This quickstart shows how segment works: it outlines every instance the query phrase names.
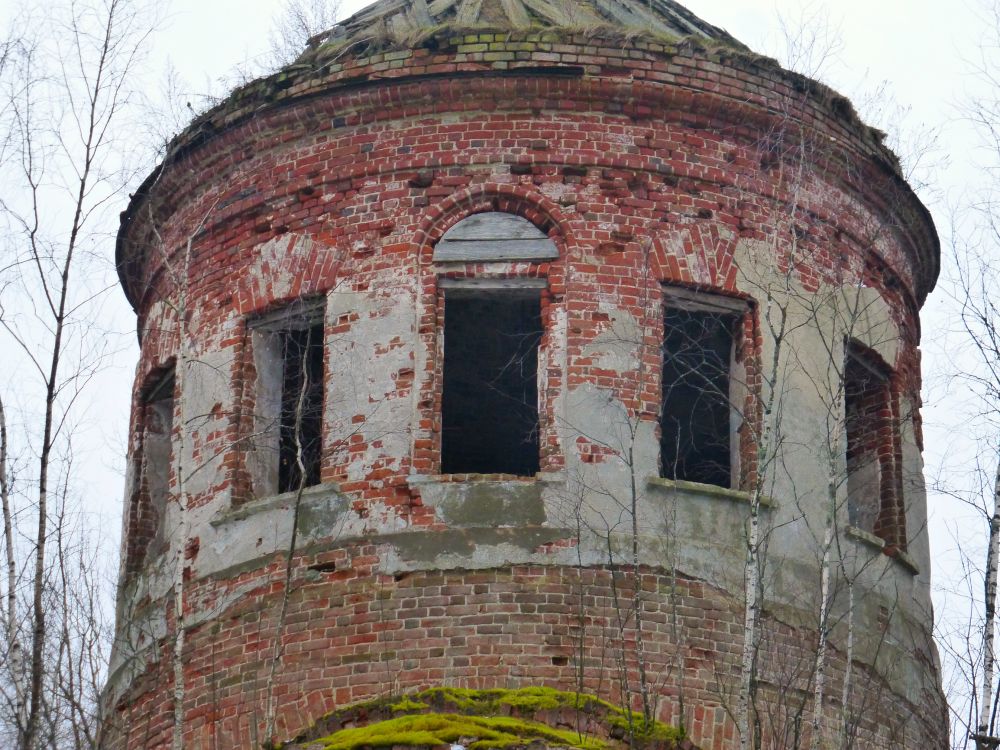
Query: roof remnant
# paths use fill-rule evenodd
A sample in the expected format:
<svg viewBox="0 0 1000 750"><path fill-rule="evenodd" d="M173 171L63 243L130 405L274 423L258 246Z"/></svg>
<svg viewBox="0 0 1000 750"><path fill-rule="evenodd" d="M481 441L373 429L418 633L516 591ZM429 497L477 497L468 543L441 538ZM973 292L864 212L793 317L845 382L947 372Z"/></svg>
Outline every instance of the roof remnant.
<svg viewBox="0 0 1000 750"><path fill-rule="evenodd" d="M472 29L481 28L514 30L556 28L582 29L608 27L639 33L656 33L683 37L692 36L715 40L730 45L744 47L725 31L705 22L672 0L429 0L379 0L330 29L316 36L309 42L312 48L350 44L369 39L393 38L403 40L437 27L446 26Z"/></svg>

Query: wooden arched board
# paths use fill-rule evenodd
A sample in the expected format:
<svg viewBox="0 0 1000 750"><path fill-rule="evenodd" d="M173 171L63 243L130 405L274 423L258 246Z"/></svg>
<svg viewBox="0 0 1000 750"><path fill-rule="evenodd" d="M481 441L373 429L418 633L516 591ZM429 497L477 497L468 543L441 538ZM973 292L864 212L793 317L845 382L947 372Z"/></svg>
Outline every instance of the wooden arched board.
<svg viewBox="0 0 1000 750"><path fill-rule="evenodd" d="M435 247L433 255L433 261L477 262L523 260L539 261L557 259L558 251L551 239L527 219L513 214L498 212L489 212L472 215L464 219L447 231Z"/></svg>

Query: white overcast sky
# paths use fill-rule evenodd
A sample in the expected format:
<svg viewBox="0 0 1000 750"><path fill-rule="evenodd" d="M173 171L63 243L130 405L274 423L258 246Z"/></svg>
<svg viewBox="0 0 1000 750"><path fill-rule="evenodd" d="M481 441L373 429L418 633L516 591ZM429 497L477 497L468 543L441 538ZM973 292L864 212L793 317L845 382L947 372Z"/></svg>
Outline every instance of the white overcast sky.
<svg viewBox="0 0 1000 750"><path fill-rule="evenodd" d="M826 20L843 41L843 66L835 71L838 87L847 95L863 81L889 80L898 98L924 110L928 118L940 119L957 90L963 67L962 56L973 56L982 24L973 0L942 3L925 0L842 0L838 2L798 0L690 0L684 4L703 19L725 29L755 50L767 53L781 52L781 19L793 26L802 21ZM164 30L158 37L158 47L192 84L218 77L238 62L255 57L266 48L273 17L280 7L278 3L247 0L173 0ZM369 4L360 0L348 0L342 4L342 15L347 15Z"/></svg>

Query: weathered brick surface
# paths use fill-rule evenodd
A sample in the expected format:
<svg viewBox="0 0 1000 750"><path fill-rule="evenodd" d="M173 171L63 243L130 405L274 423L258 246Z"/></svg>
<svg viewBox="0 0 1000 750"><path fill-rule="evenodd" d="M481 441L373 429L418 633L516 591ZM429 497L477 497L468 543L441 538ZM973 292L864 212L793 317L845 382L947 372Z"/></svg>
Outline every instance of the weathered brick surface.
<svg viewBox="0 0 1000 750"><path fill-rule="evenodd" d="M135 391L178 355L182 328L189 358L212 358L197 414L188 414L185 465L200 468L188 487L188 510L206 526L189 529L187 571L184 724L185 748L227 748L259 745L284 574L284 559L260 536L261 559L231 570L201 570L200 539L213 533L204 519L254 503L247 462L256 396L250 318L304 295L364 298L367 306L327 316L327 369L353 357L383 362L385 386L365 396L352 411L334 401L348 380L328 383L322 476L350 498L352 517L370 538L387 530L444 534L449 525L407 478L440 470L441 277L544 278L539 427L543 475L620 460L605 444L581 434L568 442L560 410L567 393L591 384L613 395L632 419L655 424L660 398L661 287L666 282L755 300L736 267L740 248L751 247L806 294L826 285L873 289L885 302L899 339L892 383L895 397L919 405L919 307L936 277L936 238L925 211L887 162L887 154L835 97L759 60L648 41L507 33L438 47L341 60L276 86L252 87L200 121L133 205L122 234L123 280L138 313L142 350ZM275 683L279 736L290 737L335 706L396 690L444 684L478 687L543 684L619 697L624 674L633 690L638 679L637 630L628 604L636 575L589 564L579 570L554 557L552 564L413 570L397 565L391 546L333 539L319 558L307 550L296 557ZM719 581L668 575L661 560L640 571L644 655L663 719L684 722L700 747L736 747L733 692L743 640L742 596ZM115 749L168 747L171 729L173 597L147 583L166 558L144 560L141 542L153 534L140 485L126 508L126 534L131 541L124 596L144 591L123 616L144 612L163 619L166 630L147 636L134 678L115 677L104 746ZM906 695L863 663L855 666L861 746L943 747L946 725L927 613L905 602L897 614L920 636L900 647L920 684ZM789 747L808 726L793 715L808 695L816 628L787 625L778 611L765 618L761 723L773 747ZM557 261L435 265L432 245L460 219L482 210L521 214L547 233L560 252ZM637 369L613 369L592 353L593 344L614 328L608 305L628 312L640 328ZM746 370L746 413L759 416L764 326L759 305L747 318L737 357ZM758 474L753 417L739 432L741 487L752 487ZM844 656L833 648L827 722L836 727ZM406 320L397 333L362 349L355 337L394 315ZM534 555L572 551L579 539L543 539ZM885 538L906 537L904 508L895 508ZM132 462L141 454L142 412L133 413ZM384 414L407 416L403 424L381 425ZM919 414L911 420L919 444Z"/></svg>
<svg viewBox="0 0 1000 750"><path fill-rule="evenodd" d="M637 630L629 609L637 580L642 589L643 664L657 695L660 718L685 725L697 747L736 748L733 692L742 645L743 617L739 602L705 583L645 570L639 572L528 566L488 571L441 571L389 576L375 574L378 549L352 546L322 560L336 560L338 570L308 575L317 558L303 557L295 573L283 637L284 659L272 685L279 704L279 737L291 737L334 708L378 696L443 684L473 688L539 685L584 689L619 700L623 665L634 688L638 678ZM251 747L266 704L266 687L280 596L280 564L255 574L256 590L189 633L186 657L186 748ZM797 714L811 687L806 673L814 653L809 630L790 628L768 618L762 656L763 726L771 747L792 747ZM922 747L927 738L940 738L940 717L894 695L865 670L856 666L853 678L866 683L853 709L862 719L857 735L860 746ZM171 726L168 692L171 659L164 653L112 718L120 735L114 747L166 747ZM844 669L843 654L833 653L831 675L836 686ZM799 722L802 743L808 742L808 722ZM838 704L831 702L830 720L836 720Z"/></svg>

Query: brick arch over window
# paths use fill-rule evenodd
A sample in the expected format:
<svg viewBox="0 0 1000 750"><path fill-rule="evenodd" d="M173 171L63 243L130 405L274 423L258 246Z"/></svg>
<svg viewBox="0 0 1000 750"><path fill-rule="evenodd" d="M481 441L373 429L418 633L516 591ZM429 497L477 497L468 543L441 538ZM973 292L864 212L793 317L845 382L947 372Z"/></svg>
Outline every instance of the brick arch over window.
<svg viewBox="0 0 1000 750"><path fill-rule="evenodd" d="M653 242L653 251L651 255L651 274L662 282L670 282L732 292L736 290L738 270L734 261L738 235L715 224L707 223L669 227L665 230L655 229L650 232Z"/></svg>
<svg viewBox="0 0 1000 750"><path fill-rule="evenodd" d="M421 261L427 263L432 262L434 248L450 229L472 215L492 212L510 214L527 220L552 240L559 252L559 258L564 259L574 248L573 232L566 230L570 220L557 204L541 194L517 185L491 184L460 191L446 198L428 211L413 237L413 242L417 246Z"/></svg>
<svg viewBox="0 0 1000 750"><path fill-rule="evenodd" d="M236 311L241 315L254 315L277 305L305 297L326 293L343 271L345 252L342 248L327 245L305 234L289 234L267 241L254 248L254 258L251 268L240 276L234 293Z"/></svg>

